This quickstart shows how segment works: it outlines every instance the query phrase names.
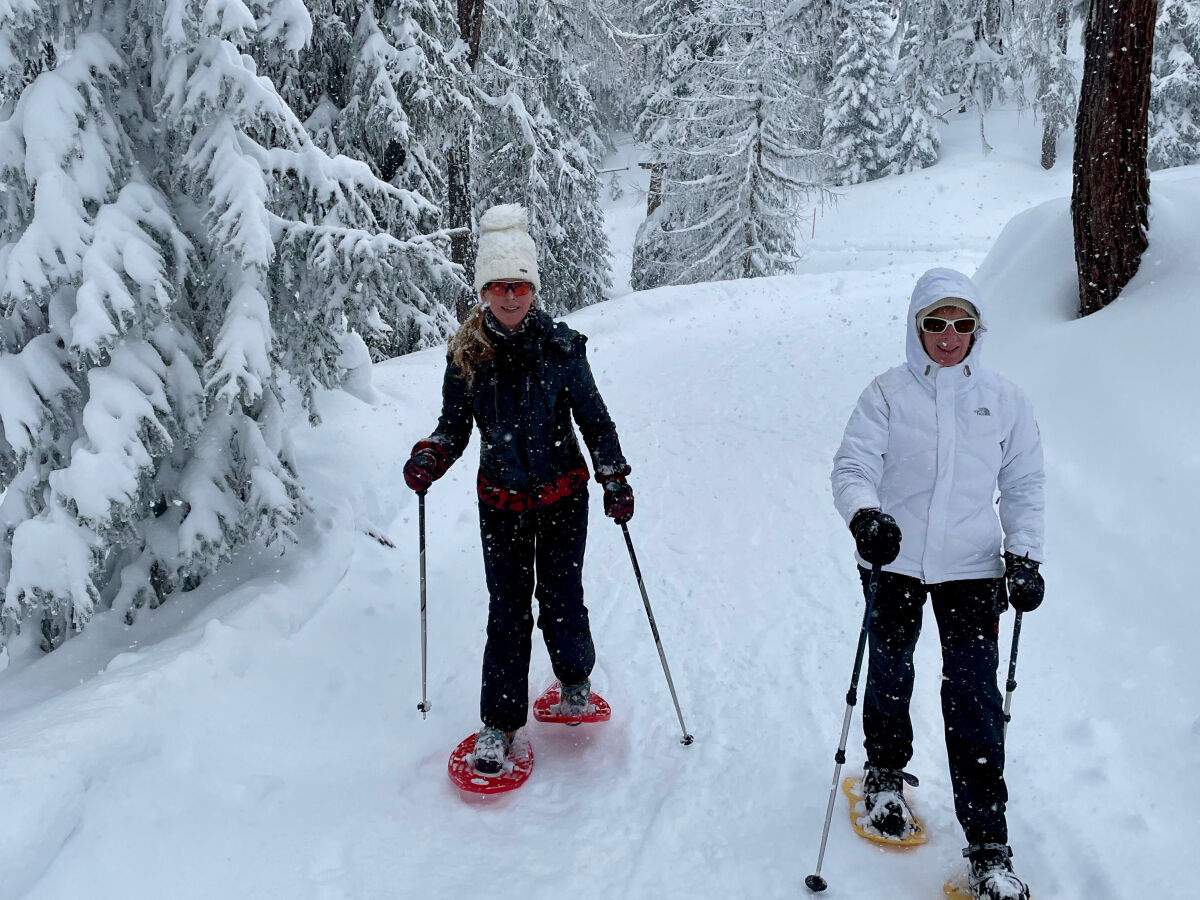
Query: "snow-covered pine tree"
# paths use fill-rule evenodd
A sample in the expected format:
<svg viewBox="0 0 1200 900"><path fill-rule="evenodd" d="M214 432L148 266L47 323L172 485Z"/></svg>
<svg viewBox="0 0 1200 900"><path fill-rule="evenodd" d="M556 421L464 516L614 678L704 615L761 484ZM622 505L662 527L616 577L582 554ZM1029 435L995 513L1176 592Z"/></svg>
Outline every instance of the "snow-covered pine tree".
<svg viewBox="0 0 1200 900"><path fill-rule="evenodd" d="M708 159L682 152L691 139L688 126L704 91L703 67L720 42L720 31L709 19L708 0L651 0L644 8L641 28L650 38L645 46L647 78L636 126L637 139L649 147L652 173L647 215L636 235L632 258L631 285L636 291L676 282L691 256L685 229L690 207L687 194L677 186L695 181L710 170ZM664 202L664 190L669 171L670 202Z"/></svg>
<svg viewBox="0 0 1200 900"><path fill-rule="evenodd" d="M640 138L645 140L651 132L667 123L672 117L673 104L687 89L688 70L696 61L710 56L715 47L715 30L708 18L710 0L649 0L641 8L638 24L645 38L641 43L644 60L643 76L638 103L636 127Z"/></svg>
<svg viewBox="0 0 1200 900"><path fill-rule="evenodd" d="M977 114L981 146L985 154L992 150L986 139L984 117L996 102L1011 99L1023 107L1026 102L1024 91L1025 76L1021 52L1013 52L1018 47L1014 0L959 0L949 47L959 46L955 80L962 95L969 99Z"/></svg>
<svg viewBox="0 0 1200 900"><path fill-rule="evenodd" d="M789 62L788 77L798 91L795 100L795 109L801 130L794 138L795 146L815 150L821 148L825 113L835 68L839 30L837 14L841 6L830 0L795 0L785 6L782 13L791 33L788 52L784 58Z"/></svg>
<svg viewBox="0 0 1200 900"><path fill-rule="evenodd" d="M375 210L380 226L399 239L431 234L446 226L442 210L446 194L447 157L453 134L473 112L462 67L458 64L454 12L447 0L308 0L314 17L314 37L297 55L277 56L267 70L292 108L303 119L315 142L330 154L343 154L367 163L376 177L408 192L416 201L399 205L389 203ZM369 337L380 355L394 356L438 342L454 329L454 316L446 297L453 295L442 268L422 270L418 267L405 272L392 296L394 306L382 310L379 329Z"/></svg>
<svg viewBox="0 0 1200 900"><path fill-rule="evenodd" d="M1072 0L1024 0L1022 26L1025 37L1022 49L1033 78L1034 106L1043 116L1042 167L1049 169L1053 167L1057 154L1057 137L1074 122L1077 104L1077 79L1072 62L1067 55L1067 43Z"/></svg>
<svg viewBox="0 0 1200 900"><path fill-rule="evenodd" d="M1200 163L1200 4L1195 0L1160 0L1155 34L1150 113L1149 163L1151 170Z"/></svg>
<svg viewBox="0 0 1200 900"><path fill-rule="evenodd" d="M798 145L796 137L814 130L802 115L808 107L799 77L806 64L795 10L780 3L747 7L730 1L708 6L676 33L676 43L660 85L640 122L656 161L663 167L661 203L640 227L635 246L634 287L771 275L791 270L796 260L796 225L806 198L822 189L813 173L815 151Z"/></svg>
<svg viewBox="0 0 1200 900"><path fill-rule="evenodd" d="M605 127L600 136L608 144L613 133L631 130L638 109L638 92L636 88L640 78L640 67L637 61L638 49L647 39L638 32L638 21L641 4L625 0L588 0L585 10L588 14L577 18L581 28L572 46L582 81L594 105L598 119Z"/></svg>
<svg viewBox="0 0 1200 900"><path fill-rule="evenodd" d="M839 20L842 4L836 0L794 0L786 9L789 19L794 21L798 39L804 43L804 67L814 85L823 110L829 87L835 72L837 55L837 41L841 27Z"/></svg>
<svg viewBox="0 0 1200 900"><path fill-rule="evenodd" d="M984 130L984 114L998 101L1010 99L1023 106L1026 102L1024 91L1024 54L1020 44L1016 0L901 0L900 19L911 32L913 44L922 60L922 77L932 81L931 92L943 95L958 95L960 113L974 107L979 118L980 140L985 153L990 151Z"/></svg>
<svg viewBox="0 0 1200 900"><path fill-rule="evenodd" d="M941 95L937 88L927 47L922 44L919 33L911 23L900 22L903 33L891 86L891 100L888 112L888 125L883 141L889 156L885 174L899 174L933 165L939 157L940 139L937 123Z"/></svg>
<svg viewBox="0 0 1200 900"><path fill-rule="evenodd" d="M601 181L595 169L605 147L595 107L582 80L574 49L578 38L597 25L584 19L593 12L589 4L569 4L556 0L498 0L485 19L479 72L481 124L472 175L477 215L490 206L508 202L522 203L530 213L530 229L538 246L540 278L539 304L554 316L602 300L610 285L610 253L600 208Z"/></svg>
<svg viewBox="0 0 1200 900"><path fill-rule="evenodd" d="M825 117L822 146L827 156L832 181L841 184L853 184L880 177L888 173L892 155L887 141L891 125L890 102L890 41L893 24L885 0L844 0L839 18L841 30L836 43L837 55Z"/></svg>
<svg viewBox="0 0 1200 900"><path fill-rule="evenodd" d="M350 67L354 58L354 42L357 25L364 8L362 0L303 0L312 22L310 39L296 53L273 55L269 60L261 61L263 73L271 78L282 98L307 127L315 143L332 156L341 152L341 112L350 100Z"/></svg>
<svg viewBox="0 0 1200 900"><path fill-rule="evenodd" d="M283 382L294 384L311 408L318 388L338 386L365 354L359 336L387 304L405 267L447 268L438 248L418 236L402 242L380 232L380 210L423 203L408 192L381 183L364 164L324 154L259 69L297 51L310 36L311 22L300 0L208 0L204 3L116 0L74 3L26 0L0 8L0 180L6 187L0 202L0 502L3 639L29 618L39 623L47 650L107 604L129 611L193 586L248 541L287 540L306 507L289 456L280 398Z"/></svg>
<svg viewBox="0 0 1200 900"><path fill-rule="evenodd" d="M953 45L949 38L958 0L900 0L897 6L898 34L902 36L900 51L901 66L906 57L916 57L920 63L912 77L919 75L929 82L928 91L942 96L953 91L948 73L950 59L949 52Z"/></svg>

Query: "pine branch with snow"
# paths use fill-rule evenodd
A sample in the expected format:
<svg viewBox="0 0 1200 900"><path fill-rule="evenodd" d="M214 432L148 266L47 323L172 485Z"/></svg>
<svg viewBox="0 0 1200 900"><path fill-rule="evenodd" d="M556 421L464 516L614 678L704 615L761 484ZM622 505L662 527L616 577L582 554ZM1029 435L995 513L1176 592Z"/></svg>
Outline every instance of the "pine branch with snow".
<svg viewBox="0 0 1200 900"><path fill-rule="evenodd" d="M1150 168L1157 169L1200 162L1200 6L1193 0L1160 0L1154 40L1148 155Z"/></svg>

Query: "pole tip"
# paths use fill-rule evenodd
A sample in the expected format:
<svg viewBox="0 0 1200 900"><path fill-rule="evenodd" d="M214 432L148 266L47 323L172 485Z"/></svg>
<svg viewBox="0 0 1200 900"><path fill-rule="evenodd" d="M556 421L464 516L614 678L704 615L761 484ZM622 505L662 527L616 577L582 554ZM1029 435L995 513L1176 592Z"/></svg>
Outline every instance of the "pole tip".
<svg viewBox="0 0 1200 900"><path fill-rule="evenodd" d="M694 741L694 736L686 732L680 740L681 744L685 746L691 745Z"/></svg>
<svg viewBox="0 0 1200 900"><path fill-rule="evenodd" d="M805 882L806 887L813 893L819 893L825 891L828 886L826 881L818 875L813 874L806 877Z"/></svg>

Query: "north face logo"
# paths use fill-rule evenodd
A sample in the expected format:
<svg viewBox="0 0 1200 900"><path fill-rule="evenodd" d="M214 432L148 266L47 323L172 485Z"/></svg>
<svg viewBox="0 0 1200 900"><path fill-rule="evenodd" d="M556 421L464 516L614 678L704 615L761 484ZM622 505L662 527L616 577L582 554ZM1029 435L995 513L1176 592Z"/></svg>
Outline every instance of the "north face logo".
<svg viewBox="0 0 1200 900"><path fill-rule="evenodd" d="M975 410L975 415L986 416L991 416L990 410L986 407L981 407Z"/></svg>

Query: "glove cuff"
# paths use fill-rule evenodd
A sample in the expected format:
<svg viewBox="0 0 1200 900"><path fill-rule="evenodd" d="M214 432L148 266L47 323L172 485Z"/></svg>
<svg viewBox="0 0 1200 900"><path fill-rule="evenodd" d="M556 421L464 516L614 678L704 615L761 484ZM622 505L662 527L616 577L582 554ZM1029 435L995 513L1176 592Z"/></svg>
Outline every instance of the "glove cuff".
<svg viewBox="0 0 1200 900"><path fill-rule="evenodd" d="M868 507L857 510L852 517L848 526L853 534L863 522L881 512L880 508L874 507Z"/></svg>
<svg viewBox="0 0 1200 900"><path fill-rule="evenodd" d="M631 467L625 463L609 466L601 466L597 468L594 476L596 481L603 485L613 482L625 483L626 478L632 471Z"/></svg>
<svg viewBox="0 0 1200 900"><path fill-rule="evenodd" d="M1040 562L1027 556L1018 556L1011 552L1005 551L1003 555L1005 561L1006 573L1010 574L1017 569L1023 569L1033 572L1038 572L1040 566Z"/></svg>

